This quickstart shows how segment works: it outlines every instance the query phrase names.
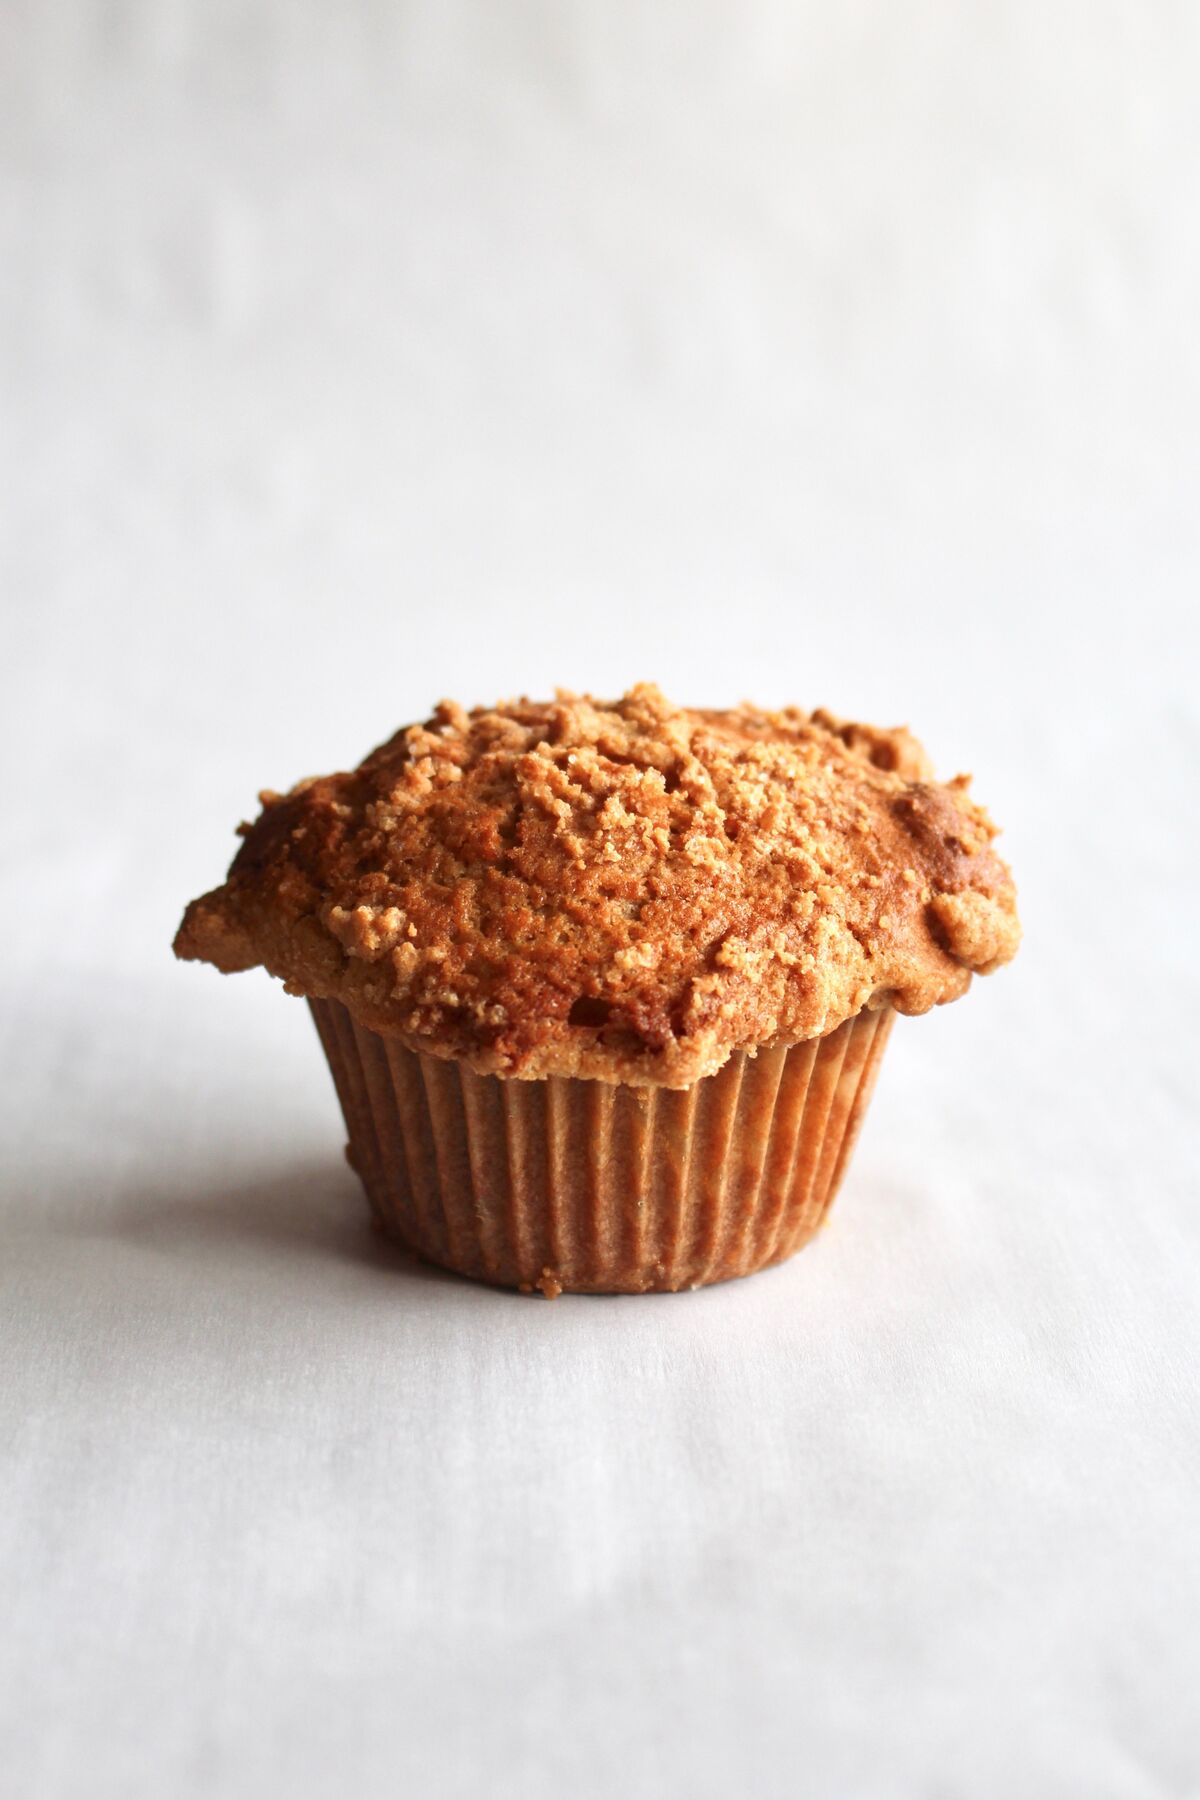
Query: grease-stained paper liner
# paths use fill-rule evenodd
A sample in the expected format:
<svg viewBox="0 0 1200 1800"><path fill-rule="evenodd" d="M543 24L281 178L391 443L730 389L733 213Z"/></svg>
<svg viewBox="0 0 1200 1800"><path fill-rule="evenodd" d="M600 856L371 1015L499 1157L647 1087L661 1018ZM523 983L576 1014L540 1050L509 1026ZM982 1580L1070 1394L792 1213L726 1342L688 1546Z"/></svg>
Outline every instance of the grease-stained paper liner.
<svg viewBox="0 0 1200 1800"><path fill-rule="evenodd" d="M380 1226L419 1255L470 1277L525 1289L625 1292L689 1288L745 1274L789 1256L814 1234L835 1196L866 1106L892 1018L891 1010L861 1013L827 1036L794 1046L735 1054L720 1071L683 1091L564 1078L527 1081L477 1074L463 1064L419 1054L358 1025L337 1001L310 1001L349 1131L349 1154Z"/></svg>

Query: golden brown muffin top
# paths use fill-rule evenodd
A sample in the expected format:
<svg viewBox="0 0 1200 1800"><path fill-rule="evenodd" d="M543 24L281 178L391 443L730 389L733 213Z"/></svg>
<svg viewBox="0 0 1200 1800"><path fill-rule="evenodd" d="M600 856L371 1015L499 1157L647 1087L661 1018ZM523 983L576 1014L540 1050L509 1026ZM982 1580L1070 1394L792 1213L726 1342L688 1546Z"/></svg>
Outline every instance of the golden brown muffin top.
<svg viewBox="0 0 1200 1800"><path fill-rule="evenodd" d="M717 1070L734 1050L822 1036L867 1005L918 1013L963 994L973 972L986 973L1013 957L1020 937L1011 875L990 847L996 828L967 794L969 776L936 784L920 745L906 732L845 723L824 712L677 709L652 685L639 685L614 704L563 692L550 704L522 700L470 711L443 701L426 724L403 728L352 771L303 781L285 795L268 792L223 885L188 906L174 949L228 972L261 964L298 994L339 999L362 1024L424 1052L464 1059L479 1071L526 1077L567 1075L681 1087Z"/></svg>

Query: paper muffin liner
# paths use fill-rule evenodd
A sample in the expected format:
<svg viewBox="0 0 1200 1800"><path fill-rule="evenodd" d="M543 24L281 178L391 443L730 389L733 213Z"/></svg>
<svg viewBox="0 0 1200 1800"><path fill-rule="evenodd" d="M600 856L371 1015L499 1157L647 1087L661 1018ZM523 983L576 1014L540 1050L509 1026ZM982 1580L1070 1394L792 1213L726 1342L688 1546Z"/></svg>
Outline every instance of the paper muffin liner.
<svg viewBox="0 0 1200 1800"><path fill-rule="evenodd" d="M824 1037L792 1046L734 1054L721 1070L683 1091L558 1077L534 1081L479 1075L461 1063L422 1055L357 1024L340 1002L309 1001L329 1061L349 1134L348 1152L381 1228L424 1258L472 1278L525 1290L631 1292L690 1288L746 1274L790 1256L817 1231L836 1193L866 1108L892 1018L892 1011L864 1012Z"/></svg>

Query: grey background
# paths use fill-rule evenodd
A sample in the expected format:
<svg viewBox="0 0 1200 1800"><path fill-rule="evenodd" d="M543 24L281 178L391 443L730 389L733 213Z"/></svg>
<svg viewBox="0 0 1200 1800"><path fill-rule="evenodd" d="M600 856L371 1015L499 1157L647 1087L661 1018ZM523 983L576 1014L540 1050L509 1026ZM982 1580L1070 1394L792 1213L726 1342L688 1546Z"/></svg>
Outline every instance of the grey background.
<svg viewBox="0 0 1200 1800"><path fill-rule="evenodd" d="M0 5L0 600L3 610L3 1190L0 1202L0 1728L13 1792L32 1796L655 1795L1200 1795L1200 1425L1194 1051L1200 405L1200 18L1185 4L693 4L7 4ZM747 1283L671 1300L525 1302L411 1271L370 1242L325 1071L303 1010L265 980L175 967L167 947L184 900L219 879L257 788L348 763L445 692L468 702L563 684L609 694L647 677L684 703L797 702L916 728L945 774L972 768L1019 878L1028 939L1017 964L944 1013L899 1025L835 1227L793 1264Z"/></svg>

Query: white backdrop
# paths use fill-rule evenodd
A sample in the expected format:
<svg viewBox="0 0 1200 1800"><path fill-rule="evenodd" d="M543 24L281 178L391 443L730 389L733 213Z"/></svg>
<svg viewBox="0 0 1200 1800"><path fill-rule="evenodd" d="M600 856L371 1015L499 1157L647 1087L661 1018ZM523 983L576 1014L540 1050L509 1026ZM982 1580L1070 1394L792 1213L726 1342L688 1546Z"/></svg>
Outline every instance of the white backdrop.
<svg viewBox="0 0 1200 1800"><path fill-rule="evenodd" d="M1020 1796L1131 1800L1200 1795L1200 1261L1194 1073L1200 402L1200 12L1185 3L620 3L10 0L0 8L0 575L5 634L0 1279L0 1697L4 1764L20 1796L464 1796ZM644 676L691 704L793 701L916 728L946 774L971 767L1019 877L1028 940L1016 965L939 1015L899 1025L835 1227L791 1265L732 1287L672 1299L527 1301L413 1271L371 1241L305 1010L267 982L173 965L168 946L183 901L220 877L256 788L347 763L445 693L470 702L564 683L610 694Z"/></svg>

